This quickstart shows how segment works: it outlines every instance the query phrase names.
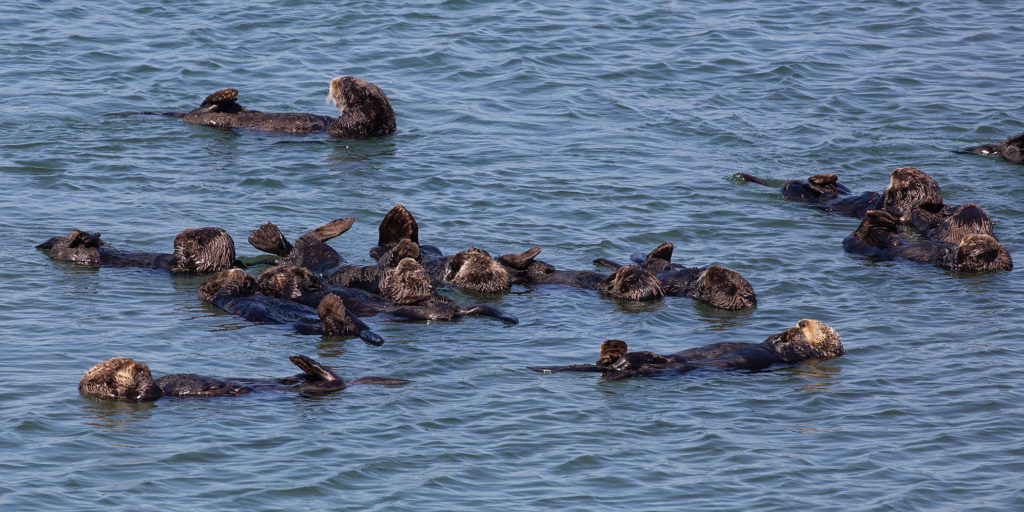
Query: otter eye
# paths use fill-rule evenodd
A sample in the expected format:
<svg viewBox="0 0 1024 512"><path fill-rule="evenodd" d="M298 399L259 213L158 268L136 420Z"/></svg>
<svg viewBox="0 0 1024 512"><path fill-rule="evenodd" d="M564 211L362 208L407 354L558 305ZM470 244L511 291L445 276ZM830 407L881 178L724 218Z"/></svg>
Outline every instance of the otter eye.
<svg viewBox="0 0 1024 512"><path fill-rule="evenodd" d="M807 327L808 326L808 322L806 320L802 320L797 323L798 327L802 329Z"/></svg>

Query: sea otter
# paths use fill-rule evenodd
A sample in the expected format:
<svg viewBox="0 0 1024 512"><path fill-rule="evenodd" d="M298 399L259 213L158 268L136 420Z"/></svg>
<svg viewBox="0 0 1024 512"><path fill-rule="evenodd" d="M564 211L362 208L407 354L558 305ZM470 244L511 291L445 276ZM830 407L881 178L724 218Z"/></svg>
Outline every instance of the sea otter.
<svg viewBox="0 0 1024 512"><path fill-rule="evenodd" d="M665 292L659 280L652 274L644 269L633 267L623 268L615 267L617 271L610 275L593 271L575 270L560 270L545 262L535 259L542 249L535 247L521 253L504 255L496 259L508 270L513 283L529 286L546 285L552 284L594 290L607 297L625 300L654 300L665 296Z"/></svg>
<svg viewBox="0 0 1024 512"><path fill-rule="evenodd" d="M891 173L889 183L882 194L867 192L856 196L851 195L848 188L838 184L836 174L821 174L810 177L807 182L789 181L783 183L782 190L785 197L795 201L805 202L828 211L852 217L863 218L868 209L886 210L903 224L912 222L911 215L917 209L935 213L942 208L942 198L940 189L936 181L926 173L914 167L895 168ZM739 179L764 185L770 185L765 180L743 173L733 175Z"/></svg>
<svg viewBox="0 0 1024 512"><path fill-rule="evenodd" d="M210 276L200 287L198 294L199 298L227 312L254 322L272 324L291 324L299 334L319 334L328 336L357 335L368 344L381 345L385 341L364 323L347 310L341 298L331 294L324 295L314 307L283 298L265 295L254 277L239 269L230 269Z"/></svg>
<svg viewBox="0 0 1024 512"><path fill-rule="evenodd" d="M388 97L379 87L365 80L350 76L341 76L331 80L327 100L334 103L340 112L340 117L336 118L306 113L273 113L249 110L237 103L238 90L231 88L219 90L207 97L198 108L186 113L166 113L165 115L180 117L186 122L225 129L240 128L269 132L292 134L325 133L336 138L361 138L391 134L396 130L395 116Z"/></svg>
<svg viewBox="0 0 1024 512"><path fill-rule="evenodd" d="M62 237L55 237L35 247L42 250L48 250L50 259L91 266L100 265L143 267L169 270L176 273L204 273L221 271L235 266L244 267L242 263L236 259L234 243L229 234L221 228L206 227L195 229L186 229L174 238L172 254L150 253L135 253L115 249L100 239L100 233L89 233L74 229L69 235Z"/></svg>
<svg viewBox="0 0 1024 512"><path fill-rule="evenodd" d="M778 366L793 365L838 357L845 353L840 338L831 327L819 321L803 318L796 326L769 337L761 343L727 342L711 344L666 355L649 352L629 352L626 342L619 340L608 340L602 343L599 361L595 364L582 364L563 366L529 367L532 370L545 373L568 371L598 372L603 374L601 380L618 380L630 377L650 377L680 374L699 369L737 370L756 371Z"/></svg>
<svg viewBox="0 0 1024 512"><path fill-rule="evenodd" d="M985 144L969 147L959 150L955 150L956 153L967 154L977 154L986 155L997 154L1007 162L1014 164L1024 164L1024 133L1011 137L998 144Z"/></svg>
<svg viewBox="0 0 1024 512"><path fill-rule="evenodd" d="M688 297L698 301L721 309L736 310L755 307L757 302L755 293L751 284L738 272L716 265L705 267L687 267L671 262L674 245L669 242L664 242L644 256L640 253L632 255L631 259L638 268L654 275L666 296ZM604 258L598 258L593 263L616 269L625 268L623 265Z"/></svg>
<svg viewBox="0 0 1024 512"><path fill-rule="evenodd" d="M194 398L198 397L237 396L255 391L270 390L292 391L307 395L327 394L343 389L348 385L361 383L387 385L403 385L412 381L388 377L364 377L348 382L320 363L304 355L293 355L288 359L304 372L293 376L273 379L230 378L212 377L193 374L169 374L157 379L153 378L147 365L126 357L116 357L96 364L83 375L78 386L81 395L108 400L134 402L152 401L164 397Z"/></svg>
<svg viewBox="0 0 1024 512"><path fill-rule="evenodd" d="M371 258L378 259L386 252L404 239L408 239L416 244L423 255L421 259L428 260L438 258L443 254L436 246L420 244L418 234L418 224L410 212L402 204L397 204L384 215L378 227L379 235L377 246L370 249Z"/></svg>
<svg viewBox="0 0 1024 512"><path fill-rule="evenodd" d="M355 316L364 317L385 314L404 319L439 321L450 321L466 316L488 316L513 324L519 323L516 317L490 306L482 305L463 307L451 299L437 294L421 264L412 258L404 258L381 274L378 290L380 295L361 289L322 282L306 269L301 267L285 266L274 267L263 272L258 279L262 294L287 299L309 306L315 306L328 296L336 296L343 302L346 310Z"/></svg>
<svg viewBox="0 0 1024 512"><path fill-rule="evenodd" d="M989 234L970 233L963 235L959 241L955 243L942 240L928 240L917 242L910 242L898 232L896 219L887 212L876 210L871 210L855 231L845 238L843 244L846 251L867 255L877 259L888 260L901 258L920 263L928 263L943 269L961 272L981 272L1001 270L1012 270L1013 265L1011 257L1005 247Z"/></svg>
<svg viewBox="0 0 1024 512"><path fill-rule="evenodd" d="M426 268L431 278L433 284L437 287L450 286L477 293L492 294L508 292L511 287L511 279L507 268L489 255L488 251L475 247L471 247L452 256L436 258L426 262Z"/></svg>
<svg viewBox="0 0 1024 512"><path fill-rule="evenodd" d="M957 243L967 234L986 234L994 237L994 223L984 210L980 206L973 204L966 204L954 207L944 207L939 213L931 213L920 210L913 215L913 224L929 239Z"/></svg>

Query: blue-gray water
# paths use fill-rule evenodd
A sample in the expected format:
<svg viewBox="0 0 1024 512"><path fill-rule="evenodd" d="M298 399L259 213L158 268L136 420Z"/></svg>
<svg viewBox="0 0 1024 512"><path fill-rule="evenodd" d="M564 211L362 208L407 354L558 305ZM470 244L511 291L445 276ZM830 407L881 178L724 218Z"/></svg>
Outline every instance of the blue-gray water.
<svg viewBox="0 0 1024 512"><path fill-rule="evenodd" d="M965 277L907 262L874 264L843 252L840 242L858 223L785 201L772 189L729 181L738 170L779 180L835 171L856 191L881 190L895 167L917 166L938 179L948 204L979 203L995 218L997 235L1019 262L1024 260L1024 168L986 157L952 154L953 147L1002 139L1024 130L1023 13L1012 3L994 2L667 2L622 1L582 6L551 2L259 2L244 8L221 2L82 2L32 0L0 6L0 344L0 510L670 510L1019 510L1024 508L1024 319L1022 270ZM421 239L451 253L475 244L496 255L541 246L541 258L560 267L589 269L597 256L621 260L668 240L676 244L676 260L696 267L718 263L741 272L758 292L759 307L745 312L719 312L678 297L636 307L566 288L519 289L492 300L452 293L461 302L487 300L521 318L517 327L479 318L431 325L367 319L388 342L380 347L294 334L284 328L251 324L202 304L195 296L202 277L174 277L163 271L77 267L51 261L32 246L74 228L98 232L121 249L169 252L174 235L188 227L221 226L232 235L241 255L257 255L244 239L258 225L272 220L292 237L331 219L353 215L358 223L331 244L351 262L367 263L380 218L396 202L406 205L419 220ZM594 374L538 375L525 366L594 361L600 341L617 336L636 349L666 352L723 340L758 342L806 317L825 320L842 336L848 354L823 365L752 374L705 374L673 379L598 383ZM162 400L145 406L102 403L80 397L76 381L94 363L122 354L148 363L155 373L190 372L246 377L292 375L287 355L315 356L348 378L377 373L416 380L403 388L358 386L321 398L265 394L232 399ZM323 102L329 78L345 74L367 78L388 92L398 116L397 134L365 142L224 132L161 117L117 117L106 113L191 109L216 88L235 87L250 109L333 113Z"/></svg>

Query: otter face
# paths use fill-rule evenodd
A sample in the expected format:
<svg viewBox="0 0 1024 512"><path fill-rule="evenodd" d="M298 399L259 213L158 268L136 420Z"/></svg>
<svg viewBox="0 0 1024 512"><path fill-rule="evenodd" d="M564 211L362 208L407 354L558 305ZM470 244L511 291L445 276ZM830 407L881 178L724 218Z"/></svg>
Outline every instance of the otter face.
<svg viewBox="0 0 1024 512"><path fill-rule="evenodd" d="M600 349L599 359L596 364L604 366L610 365L617 361L628 353L628 347L626 342L621 340L611 339L603 342Z"/></svg>
<svg viewBox="0 0 1024 512"><path fill-rule="evenodd" d="M101 261L99 246L107 245L100 239L100 233L91 234L75 229L65 237L56 237L36 247L50 250L49 257L54 260L71 262L86 265L98 265Z"/></svg>
<svg viewBox="0 0 1024 512"><path fill-rule="evenodd" d="M789 364L793 364L812 359L827 359L840 356L845 352L839 337L831 327L817 320L801 319L796 326L770 337L763 342L763 344L773 345L777 354Z"/></svg>
<svg viewBox="0 0 1024 512"><path fill-rule="evenodd" d="M398 304L411 304L433 295L433 288L426 270L412 258L404 258L398 264L394 270L383 273L378 286L381 296L392 300Z"/></svg>
<svg viewBox="0 0 1024 512"><path fill-rule="evenodd" d="M992 236L983 234L967 234L962 239L954 252L952 270L970 272L977 272L999 270L1012 270L1013 266L1012 260L1006 248Z"/></svg>
<svg viewBox="0 0 1024 512"><path fill-rule="evenodd" d="M918 169L910 167L906 168L899 168L892 171L889 184L883 193L881 208L891 214L901 222L907 222L914 208L921 208L931 212L936 212L942 205L942 198L940 189L936 181L931 176Z"/></svg>
<svg viewBox="0 0 1024 512"><path fill-rule="evenodd" d="M268 296L294 300L309 292L322 289L323 285L307 268L287 265L270 268L258 276L257 281L260 289Z"/></svg>
<svg viewBox="0 0 1024 512"><path fill-rule="evenodd" d="M940 240L952 243L959 243L966 234L983 234L994 236L994 223L982 208L973 204L965 204L955 208L951 214L935 231L930 238L934 240Z"/></svg>
<svg viewBox="0 0 1024 512"><path fill-rule="evenodd" d="M174 239L174 255L175 263L171 270L175 272L215 272L231 268L235 261L235 249L233 241L226 231L219 228L206 227L195 229L186 229Z"/></svg>
<svg viewBox="0 0 1024 512"><path fill-rule="evenodd" d="M511 288L511 281L508 271L485 251L475 247L471 247L458 253L448 260L445 271L444 280L449 283L460 288L480 293L498 293L506 291Z"/></svg>
<svg viewBox="0 0 1024 512"><path fill-rule="evenodd" d="M619 299L640 301L657 299L666 296L660 279L650 272L632 265L627 265L618 269L601 283L600 291L605 294Z"/></svg>
<svg viewBox="0 0 1024 512"><path fill-rule="evenodd" d="M704 302L716 307L729 310L735 310L756 307L756 296L751 284L737 272L717 265L713 265L704 270L697 279L691 297L696 300Z"/></svg>
<svg viewBox="0 0 1024 512"><path fill-rule="evenodd" d="M259 286L255 279L243 270L234 268L219 272L207 278L200 287L198 293L199 299L209 302L213 302L218 299L240 297L254 295L259 291Z"/></svg>
<svg viewBox="0 0 1024 512"><path fill-rule="evenodd" d="M142 363L136 363L133 359L125 357L117 357L97 364L84 374L79 383L79 389L81 393L96 396L103 399L135 402L156 400L162 396L162 391L155 383L147 366Z"/></svg>

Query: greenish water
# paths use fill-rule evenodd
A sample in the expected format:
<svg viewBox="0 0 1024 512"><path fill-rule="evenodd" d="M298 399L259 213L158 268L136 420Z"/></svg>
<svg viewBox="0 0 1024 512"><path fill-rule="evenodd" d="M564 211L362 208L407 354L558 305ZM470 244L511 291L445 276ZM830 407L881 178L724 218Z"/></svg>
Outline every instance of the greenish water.
<svg viewBox="0 0 1024 512"><path fill-rule="evenodd" d="M893 167L917 166L937 178L947 202L982 204L1011 254L1024 260L1024 168L948 150L1023 132L1020 54L1024 15L997 2L862 2L847 6L796 1L596 4L441 2L401 5L348 2L266 2L242 8L211 2L35 2L0 7L0 284L0 507L4 510L474 510L499 506L512 510L1015 510L1024 507L1024 365L1020 270L967 277L908 262L872 263L842 251L841 241L858 223L785 201L772 189L728 181L738 170L779 180L835 171L854 191L882 190ZM388 341L382 347L294 334L281 327L253 325L204 305L195 296L202 279L140 269L77 267L49 260L33 246L75 228L98 232L119 248L162 253L185 227L219 226L231 233L242 256L258 254L243 241L254 227L271 220L292 237L336 217L354 216L357 224L331 244L351 262L367 263L380 218L395 203L405 204L419 220L421 240L453 253L474 244L498 255L540 245L543 259L562 268L590 269L593 258L619 259L671 240L677 261L694 266L720 264L741 272L759 293L757 310L723 313L677 297L638 307L559 287L524 289L493 299L450 293L461 302L487 300L521 318L517 327L486 319L429 324L366 319ZM598 383L594 374L537 375L525 366L593 361L601 340L621 337L635 349L667 352L718 341L760 341L806 317L828 322L841 335L848 354L827 364L754 374L699 374L681 378ZM321 398L265 394L232 399L166 400L144 405L105 404L78 396L77 380L94 363L122 354L147 363L156 373L189 372L245 377L289 376L292 353L310 354L349 378L378 373L416 380L403 388L358 386ZM386 90L399 117L396 135L364 142L223 132L159 117L119 117L109 113L190 109L215 89L236 87L242 104L262 110L332 113L323 101L329 79L345 73L366 78Z"/></svg>

